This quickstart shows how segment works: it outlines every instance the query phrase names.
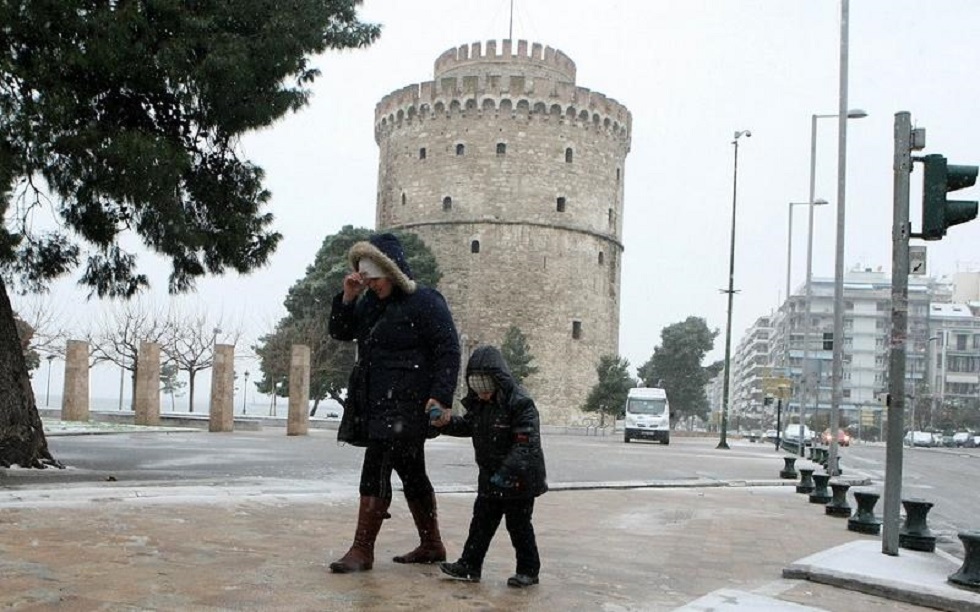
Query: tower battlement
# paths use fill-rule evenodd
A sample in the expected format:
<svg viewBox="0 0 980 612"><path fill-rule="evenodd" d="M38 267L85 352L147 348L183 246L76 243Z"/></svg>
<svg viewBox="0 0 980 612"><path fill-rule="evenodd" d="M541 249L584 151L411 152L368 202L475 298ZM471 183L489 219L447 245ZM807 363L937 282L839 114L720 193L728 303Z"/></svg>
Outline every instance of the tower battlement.
<svg viewBox="0 0 980 612"><path fill-rule="evenodd" d="M485 47L481 41L452 48L441 54L436 60L434 66L434 76L436 80L464 72L470 74L478 72L495 71L499 74L522 74L526 76L549 76L555 81L574 83L576 75L576 64L562 51L536 43L529 44L527 40L518 40L516 50L511 39L500 40L499 50L496 40L487 41Z"/></svg>
<svg viewBox="0 0 980 612"><path fill-rule="evenodd" d="M375 107L375 136L378 143L381 136L403 124L458 115L482 116L487 113L574 122L583 127L607 132L614 137L624 140L628 151L631 134L631 113L626 107L614 99L584 87L539 79L530 82L519 76L513 76L508 79L491 77L465 77L461 80L453 77L411 85L387 94Z"/></svg>

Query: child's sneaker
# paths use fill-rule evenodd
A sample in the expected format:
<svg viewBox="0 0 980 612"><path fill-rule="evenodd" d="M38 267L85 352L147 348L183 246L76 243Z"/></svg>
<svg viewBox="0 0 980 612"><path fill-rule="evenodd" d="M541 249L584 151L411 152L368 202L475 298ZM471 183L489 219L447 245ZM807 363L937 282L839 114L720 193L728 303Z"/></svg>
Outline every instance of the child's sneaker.
<svg viewBox="0 0 980 612"><path fill-rule="evenodd" d="M507 579L507 585L511 587L520 588L525 588L539 583L539 579L538 576L533 576L522 574L517 574Z"/></svg>
<svg viewBox="0 0 980 612"><path fill-rule="evenodd" d="M481 570L472 568L461 561L458 561L453 563L445 562L440 563L440 568L442 572L454 579L467 582L480 582L481 576Z"/></svg>

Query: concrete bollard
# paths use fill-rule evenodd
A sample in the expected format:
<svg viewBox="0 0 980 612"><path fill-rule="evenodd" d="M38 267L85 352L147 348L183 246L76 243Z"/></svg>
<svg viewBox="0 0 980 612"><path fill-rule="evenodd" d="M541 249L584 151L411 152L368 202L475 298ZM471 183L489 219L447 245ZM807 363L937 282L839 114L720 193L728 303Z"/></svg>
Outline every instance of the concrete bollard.
<svg viewBox="0 0 980 612"><path fill-rule="evenodd" d="M61 419L67 421L73 421L88 422L90 417L89 402L89 386L90 378L88 357L89 353L89 345L86 341L68 340L66 344L66 362L64 376L64 388L62 400Z"/></svg>
<svg viewBox="0 0 980 612"><path fill-rule="evenodd" d="M899 533L899 546L906 549L927 552L934 552L936 540L927 526L927 514L934 504L925 500L915 498L901 500L906 513L906 519Z"/></svg>
<svg viewBox="0 0 980 612"><path fill-rule="evenodd" d="M812 477L814 469L810 468L800 468L799 470L801 477L800 482L796 487L796 492L799 493L808 494L812 493L815 487Z"/></svg>
<svg viewBox="0 0 980 612"><path fill-rule="evenodd" d="M854 514L848 521L848 530L871 535L879 535L881 527L881 521L874 515L874 508L880 496L878 493L867 491L855 491L854 495L857 505L857 509Z"/></svg>
<svg viewBox="0 0 980 612"><path fill-rule="evenodd" d="M234 345L220 344L215 344L212 375L211 395L209 409L209 432L231 432L234 428L233 401L234 385Z"/></svg>
<svg viewBox="0 0 980 612"><path fill-rule="evenodd" d="M287 436L308 435L309 423L309 410L310 376L311 359L309 347L304 345L293 345L291 349L291 364L289 384L289 402L287 426Z"/></svg>
<svg viewBox="0 0 980 612"><path fill-rule="evenodd" d="M787 479L795 479L798 475L795 469L796 456L783 456L784 464L784 468L779 473L780 478Z"/></svg>
<svg viewBox="0 0 980 612"><path fill-rule="evenodd" d="M828 489L828 483L831 477L827 474L814 474L812 478L813 478L815 485L814 491L809 496L809 502L816 504L826 504L831 501L832 497L830 492Z"/></svg>
<svg viewBox="0 0 980 612"><path fill-rule="evenodd" d="M850 488L850 484L842 482L834 482L829 484L832 490L832 498L825 508L825 514L836 517L843 518L848 518L851 513L851 508L848 504L847 499L847 492Z"/></svg>
<svg viewBox="0 0 980 612"><path fill-rule="evenodd" d="M948 582L980 592L980 531L973 531L959 532L958 536L964 545L965 553L963 564L959 570L948 577Z"/></svg>

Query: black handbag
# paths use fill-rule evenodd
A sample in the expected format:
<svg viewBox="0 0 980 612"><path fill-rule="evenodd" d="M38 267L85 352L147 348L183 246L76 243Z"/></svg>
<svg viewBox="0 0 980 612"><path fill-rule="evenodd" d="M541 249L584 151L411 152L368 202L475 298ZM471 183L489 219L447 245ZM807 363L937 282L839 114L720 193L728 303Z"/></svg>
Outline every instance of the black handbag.
<svg viewBox="0 0 980 612"><path fill-rule="evenodd" d="M355 364L348 382L348 395L337 434L338 441L358 447L367 446L368 441L367 428L361 395L360 366Z"/></svg>

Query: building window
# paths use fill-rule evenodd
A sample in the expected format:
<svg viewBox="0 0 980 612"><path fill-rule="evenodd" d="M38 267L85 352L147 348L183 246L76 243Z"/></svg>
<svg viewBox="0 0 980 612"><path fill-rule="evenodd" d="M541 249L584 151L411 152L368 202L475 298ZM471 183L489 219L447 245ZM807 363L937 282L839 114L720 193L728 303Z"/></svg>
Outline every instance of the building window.
<svg viewBox="0 0 980 612"><path fill-rule="evenodd" d="M419 149L419 159L422 160L426 159L426 149L427 148L423 147Z"/></svg>
<svg viewBox="0 0 980 612"><path fill-rule="evenodd" d="M572 163L573 161L573 149L569 147L570 148L566 148L565 153L565 162L568 163Z"/></svg>
<svg viewBox="0 0 980 612"><path fill-rule="evenodd" d="M444 211L450 211L452 208L452 198L448 196L447 196L443 198L442 206Z"/></svg>
<svg viewBox="0 0 980 612"><path fill-rule="evenodd" d="M506 150L507 146L506 143L500 142L498 142L496 146L496 153L498 156L502 156L506 154Z"/></svg>
<svg viewBox="0 0 980 612"><path fill-rule="evenodd" d="M845 310L854 310L854 302L852 301L845 301L844 306L845 304Z"/></svg>
<svg viewBox="0 0 980 612"><path fill-rule="evenodd" d="M471 253L479 253L480 251L480 244L479 240L472 240L470 245Z"/></svg>
<svg viewBox="0 0 980 612"><path fill-rule="evenodd" d="M406 193L402 192L401 197L401 204L402 206L406 205L407 199Z"/></svg>
<svg viewBox="0 0 980 612"><path fill-rule="evenodd" d="M598 264L603 266L604 262L604 253L603 251L599 251L598 256Z"/></svg>
<svg viewBox="0 0 980 612"><path fill-rule="evenodd" d="M614 209L609 207L608 212L608 223L611 229L614 225Z"/></svg>
<svg viewBox="0 0 980 612"><path fill-rule="evenodd" d="M559 196L556 201L557 207L557 212L565 212L566 206L566 198L563 196Z"/></svg>
<svg viewBox="0 0 980 612"><path fill-rule="evenodd" d="M582 333L582 325L580 321L572 321L572 339L581 339Z"/></svg>
<svg viewBox="0 0 980 612"><path fill-rule="evenodd" d="M619 168L616 169L616 170L616 179L617 185L620 181L621 172Z"/></svg>
<svg viewBox="0 0 980 612"><path fill-rule="evenodd" d="M465 152L465 146L461 143L456 145L456 155L459 156L463 156Z"/></svg>

